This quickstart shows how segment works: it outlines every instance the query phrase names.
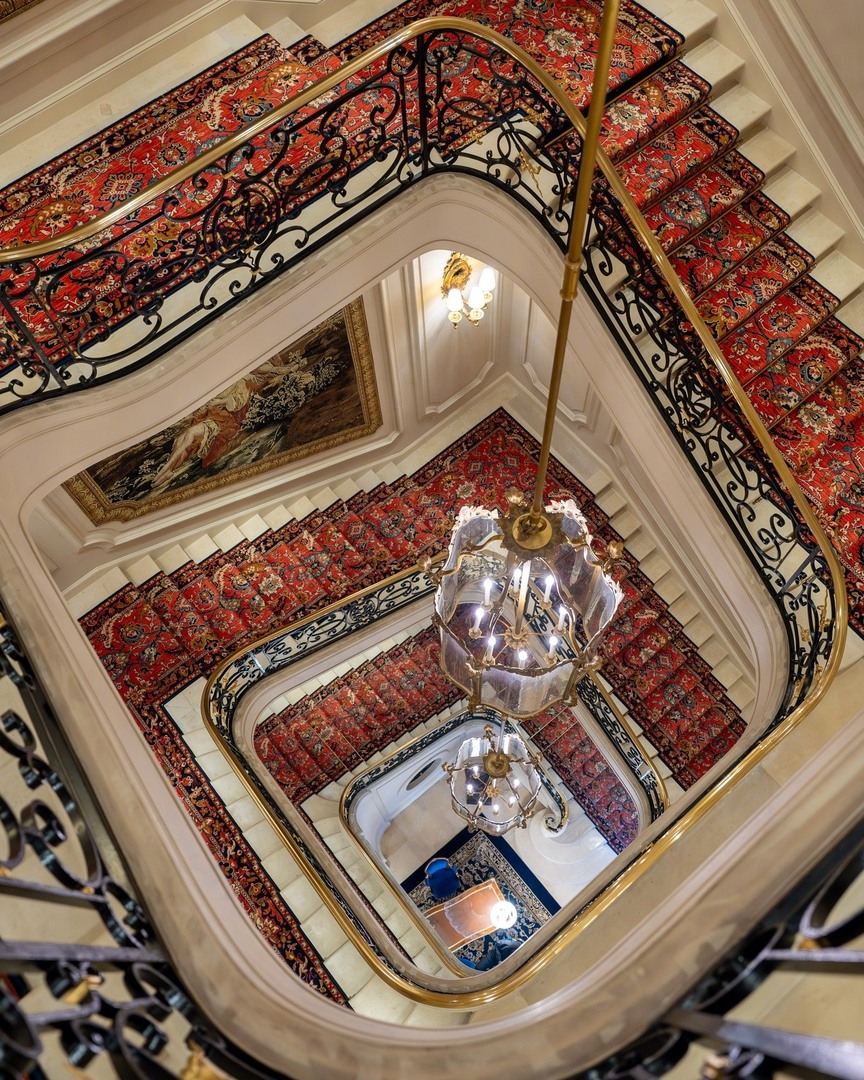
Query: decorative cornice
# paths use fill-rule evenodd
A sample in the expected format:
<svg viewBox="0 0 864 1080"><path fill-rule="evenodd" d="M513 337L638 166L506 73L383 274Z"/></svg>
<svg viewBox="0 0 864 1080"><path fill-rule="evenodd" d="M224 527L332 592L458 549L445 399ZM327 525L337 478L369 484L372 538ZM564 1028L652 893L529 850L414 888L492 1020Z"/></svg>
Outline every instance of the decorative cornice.
<svg viewBox="0 0 864 1080"><path fill-rule="evenodd" d="M767 0L761 11L776 33L769 35L758 33L745 13L745 6L737 0L722 0L737 29L771 86L774 93L801 136L795 140L797 146L806 148L819 172L821 181L831 192L857 234L859 242L864 239L864 224L858 207L840 182L834 165L829 161L820 144L824 139L808 126L792 94L774 66L775 52L771 57L764 46L767 38L775 43L767 48L775 49L778 38L788 43L797 66L797 79L807 92L820 96L832 132L842 134L845 147L839 147L834 139L833 149L847 159L846 166L853 175L860 172L860 165L864 158L864 129L859 118L854 116L841 86L822 55L793 0Z"/></svg>
<svg viewBox="0 0 864 1080"><path fill-rule="evenodd" d="M33 7L42 2L42 0L0 0L0 22L3 22Z"/></svg>

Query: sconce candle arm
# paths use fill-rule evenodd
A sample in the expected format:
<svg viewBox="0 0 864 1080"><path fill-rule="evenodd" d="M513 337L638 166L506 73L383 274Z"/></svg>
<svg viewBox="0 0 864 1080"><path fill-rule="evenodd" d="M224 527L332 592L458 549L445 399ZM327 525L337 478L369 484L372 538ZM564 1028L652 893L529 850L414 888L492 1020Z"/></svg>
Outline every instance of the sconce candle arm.
<svg viewBox="0 0 864 1080"><path fill-rule="evenodd" d="M595 168L596 156L605 105L606 89L621 0L607 0L604 4L589 110L580 161L569 243L561 292L561 304L545 420L530 518L531 522L539 526L543 518L543 492L545 484L573 302L577 294L589 203Z"/></svg>

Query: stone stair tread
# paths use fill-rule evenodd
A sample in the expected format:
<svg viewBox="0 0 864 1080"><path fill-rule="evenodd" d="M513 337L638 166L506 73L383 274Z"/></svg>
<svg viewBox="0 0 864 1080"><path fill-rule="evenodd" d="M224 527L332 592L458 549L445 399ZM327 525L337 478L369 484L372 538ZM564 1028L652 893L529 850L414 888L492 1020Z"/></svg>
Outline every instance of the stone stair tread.
<svg viewBox="0 0 864 1080"><path fill-rule="evenodd" d="M349 477L334 484L332 489L339 499L346 501L357 492L358 486L353 479Z"/></svg>
<svg viewBox="0 0 864 1080"><path fill-rule="evenodd" d="M748 708L755 698L755 690L748 680L744 678L741 678L736 681L729 684L727 688L727 695L735 704L745 716Z"/></svg>
<svg viewBox="0 0 864 1080"><path fill-rule="evenodd" d="M377 979L368 963L351 943L347 941L332 953L328 959L328 971L350 1000L363 988Z"/></svg>
<svg viewBox="0 0 864 1080"><path fill-rule="evenodd" d="M796 170L787 166L781 169L765 183L763 191L793 218L800 214L821 196L818 187Z"/></svg>
<svg viewBox="0 0 864 1080"><path fill-rule="evenodd" d="M266 29L268 33L286 48L290 49L291 45L305 37L305 31L292 19L288 16L283 16L267 24Z"/></svg>
<svg viewBox="0 0 864 1080"><path fill-rule="evenodd" d="M298 499L284 507L284 511L288 513L288 520L294 519L298 520L302 520L319 509L316 503L305 495L301 495Z"/></svg>
<svg viewBox="0 0 864 1080"><path fill-rule="evenodd" d="M201 563L219 550L219 546L213 538L207 534L204 534L188 542L184 545L187 557L196 563Z"/></svg>
<svg viewBox="0 0 864 1080"><path fill-rule="evenodd" d="M742 673L728 656L712 666L712 674L726 687L735 683L742 678Z"/></svg>
<svg viewBox="0 0 864 1080"><path fill-rule="evenodd" d="M238 528L245 538L251 541L256 539L264 533L268 531L270 527L261 515L256 513L249 517L238 523Z"/></svg>
<svg viewBox="0 0 864 1080"><path fill-rule="evenodd" d="M812 277L837 297L841 303L859 290L864 283L864 268L839 251L832 251L818 263L812 272Z"/></svg>
<svg viewBox="0 0 864 1080"><path fill-rule="evenodd" d="M376 470L379 480L387 484L391 484L402 477L406 471L403 466L394 462L387 462L378 466Z"/></svg>
<svg viewBox="0 0 864 1080"><path fill-rule="evenodd" d="M334 503L337 503L342 501L331 486L326 486L315 492L310 498L316 509L321 511L325 511L332 507Z"/></svg>
<svg viewBox="0 0 864 1080"><path fill-rule="evenodd" d="M744 138L748 131L765 122L770 113L770 105L745 86L739 83L712 100L712 106L717 112L738 129Z"/></svg>
<svg viewBox="0 0 864 1080"><path fill-rule="evenodd" d="M799 217L786 229L786 233L799 244L806 248L815 258L819 259L844 237L844 232L842 228L819 211L811 208Z"/></svg>
<svg viewBox="0 0 864 1080"><path fill-rule="evenodd" d="M735 79L739 78L745 66L742 58L714 38L708 38L695 47L687 50L686 57L686 64L710 83L715 93L722 90Z"/></svg>
<svg viewBox="0 0 864 1080"><path fill-rule="evenodd" d="M129 583L129 579L119 567L115 567L103 573L95 580L68 597L66 602L74 617L79 619L98 606Z"/></svg>
<svg viewBox="0 0 864 1080"><path fill-rule="evenodd" d="M864 335L864 292L859 292L839 308L836 314L839 320L857 334Z"/></svg>
<svg viewBox="0 0 864 1080"><path fill-rule="evenodd" d="M642 5L662 18L685 38L685 50L690 46L695 44L711 33L717 19L716 13L698 0L687 2L672 0L669 4L662 0L653 0ZM655 10L656 5L665 9L663 14Z"/></svg>
<svg viewBox="0 0 864 1080"><path fill-rule="evenodd" d="M294 515L290 512L288 508L280 504L261 515L267 527L275 532L294 519Z"/></svg>
<svg viewBox="0 0 864 1080"><path fill-rule="evenodd" d="M228 551L240 544L245 542L247 538L241 530L235 524L229 524L218 531L214 531L212 538L213 542L216 546L216 550Z"/></svg>
<svg viewBox="0 0 864 1080"><path fill-rule="evenodd" d="M655 589L662 598L669 605L671 613L683 624L688 620L673 609L685 594L685 585L674 571L670 571L659 585L655 581Z"/></svg>
<svg viewBox="0 0 864 1080"><path fill-rule="evenodd" d="M744 139L739 148L742 154L747 158L768 177L786 164L794 156L795 150L794 146L771 129L764 128Z"/></svg>
<svg viewBox="0 0 864 1080"><path fill-rule="evenodd" d="M160 567L150 555L146 555L125 567L124 571L129 580L136 585L140 585L147 581L160 571Z"/></svg>

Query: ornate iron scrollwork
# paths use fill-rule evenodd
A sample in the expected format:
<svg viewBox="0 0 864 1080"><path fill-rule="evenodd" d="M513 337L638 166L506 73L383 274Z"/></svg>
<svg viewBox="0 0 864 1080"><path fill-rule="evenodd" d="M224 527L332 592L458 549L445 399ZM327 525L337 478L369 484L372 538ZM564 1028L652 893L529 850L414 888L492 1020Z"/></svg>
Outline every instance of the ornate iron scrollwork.
<svg viewBox="0 0 864 1080"><path fill-rule="evenodd" d="M56 1075L70 1066L86 1071L97 1059L110 1067L111 1075L152 1080L157 1077L207 1075L207 1063L230 1076L250 1080L276 1080L276 1074L250 1059L213 1028L190 998L158 942L150 920L128 885L109 875L94 834L71 787L39 746L36 730L45 744L63 745L62 736L15 633L0 612L0 694L16 703L0 716L0 830L5 846L0 862L0 1055L0 1077Z"/></svg>

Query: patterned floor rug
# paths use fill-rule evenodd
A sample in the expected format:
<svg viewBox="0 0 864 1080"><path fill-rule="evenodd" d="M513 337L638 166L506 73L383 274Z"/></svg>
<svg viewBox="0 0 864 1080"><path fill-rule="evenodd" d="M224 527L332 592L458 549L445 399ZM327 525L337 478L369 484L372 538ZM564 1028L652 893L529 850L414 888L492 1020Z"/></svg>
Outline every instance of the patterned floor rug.
<svg viewBox="0 0 864 1080"><path fill-rule="evenodd" d="M424 866L434 857L446 857L459 876L462 891L494 878L505 898L515 906L518 914L516 924L506 933L521 944L526 941L561 908L504 838L488 836L481 832L470 833L466 828L445 845L440 851L430 854L429 859L402 883L402 887L421 911L426 911L440 903L430 892L425 882ZM455 951L456 956L473 964L477 963L491 944L490 934L470 942Z"/></svg>

